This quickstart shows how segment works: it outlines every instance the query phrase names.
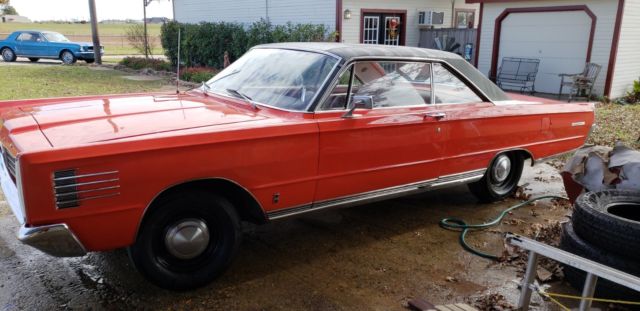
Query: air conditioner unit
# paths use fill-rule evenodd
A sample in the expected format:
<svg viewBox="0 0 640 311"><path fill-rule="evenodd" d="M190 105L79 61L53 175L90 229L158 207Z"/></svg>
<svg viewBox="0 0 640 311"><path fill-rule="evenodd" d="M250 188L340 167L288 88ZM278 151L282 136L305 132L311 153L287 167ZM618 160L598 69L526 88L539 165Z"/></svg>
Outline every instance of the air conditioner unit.
<svg viewBox="0 0 640 311"><path fill-rule="evenodd" d="M444 24L444 12L422 11L420 11L418 15L418 22L419 26L423 26L442 25Z"/></svg>

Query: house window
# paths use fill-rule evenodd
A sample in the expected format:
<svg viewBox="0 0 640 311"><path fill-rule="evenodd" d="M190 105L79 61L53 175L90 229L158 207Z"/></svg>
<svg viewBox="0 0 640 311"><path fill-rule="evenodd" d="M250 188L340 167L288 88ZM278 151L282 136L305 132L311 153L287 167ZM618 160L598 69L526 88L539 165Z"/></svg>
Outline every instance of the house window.
<svg viewBox="0 0 640 311"><path fill-rule="evenodd" d="M458 28L474 28L475 18L475 10L456 9L458 10L455 10L455 27Z"/></svg>
<svg viewBox="0 0 640 311"><path fill-rule="evenodd" d="M368 44L393 45L404 45L405 41L404 33L405 27L404 23L406 18L406 13L402 12L394 13L396 12L380 12L377 10L363 10L364 13L361 20L361 43Z"/></svg>
<svg viewBox="0 0 640 311"><path fill-rule="evenodd" d="M379 40L379 30L380 16L366 16L364 17L363 40L363 44L378 44Z"/></svg>

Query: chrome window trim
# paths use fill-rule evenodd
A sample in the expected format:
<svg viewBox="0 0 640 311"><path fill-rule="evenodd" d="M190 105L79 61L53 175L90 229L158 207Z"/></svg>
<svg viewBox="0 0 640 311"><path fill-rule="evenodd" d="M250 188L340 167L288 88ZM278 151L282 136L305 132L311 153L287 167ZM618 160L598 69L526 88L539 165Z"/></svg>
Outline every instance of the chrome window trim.
<svg viewBox="0 0 640 311"><path fill-rule="evenodd" d="M458 184L464 184L474 182L482 179L487 169L480 169L456 174L442 176L437 178L396 186L355 194L316 202L266 213L268 220L274 220L329 208L353 206L375 202L397 197L418 193Z"/></svg>
<svg viewBox="0 0 640 311"><path fill-rule="evenodd" d="M446 64L445 68L451 72L464 83L485 102L495 104L474 82L469 79L447 61L442 59L414 57L382 57L363 56L359 57L353 57L338 70L338 74L334 78L334 79L320 99L313 108L313 112L317 113L332 112L345 112L349 110L348 108L341 110L322 110L322 105L330 94L330 92L337 84L342 73L351 65L357 62L368 61L391 61L400 62L404 61L409 62L423 62L431 64L432 82L432 102L435 108L436 107L435 100L435 90L433 80L433 64L436 63ZM399 106L394 108L420 107L422 106ZM451 104L438 104L440 105L463 105L461 104L449 103Z"/></svg>

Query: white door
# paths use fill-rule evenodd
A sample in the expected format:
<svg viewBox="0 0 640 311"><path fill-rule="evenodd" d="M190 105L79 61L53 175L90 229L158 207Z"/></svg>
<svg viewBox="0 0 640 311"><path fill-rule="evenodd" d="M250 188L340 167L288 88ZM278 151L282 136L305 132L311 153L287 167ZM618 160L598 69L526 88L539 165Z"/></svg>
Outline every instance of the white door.
<svg viewBox="0 0 640 311"><path fill-rule="evenodd" d="M536 80L536 92L557 94L560 87L560 73L579 73L584 69L589 45L591 18L583 11L570 12L518 13L513 13L506 17L502 25L498 63L499 67L503 57L535 58L541 60L539 71Z"/></svg>

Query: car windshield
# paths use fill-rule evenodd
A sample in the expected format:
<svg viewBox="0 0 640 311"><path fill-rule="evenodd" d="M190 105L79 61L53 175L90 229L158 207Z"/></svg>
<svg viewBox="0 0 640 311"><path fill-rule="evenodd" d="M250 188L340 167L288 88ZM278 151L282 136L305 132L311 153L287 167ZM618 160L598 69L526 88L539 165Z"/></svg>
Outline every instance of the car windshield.
<svg viewBox="0 0 640 311"><path fill-rule="evenodd" d="M59 33L50 32L47 32L43 33L44 37L50 42L70 42L70 40L68 39L63 35Z"/></svg>
<svg viewBox="0 0 640 311"><path fill-rule="evenodd" d="M336 66L338 60L334 57L318 53L280 49L253 49L206 83L209 92L240 98L255 104L271 106L282 109L297 111L306 111L313 102L324 84Z"/></svg>

